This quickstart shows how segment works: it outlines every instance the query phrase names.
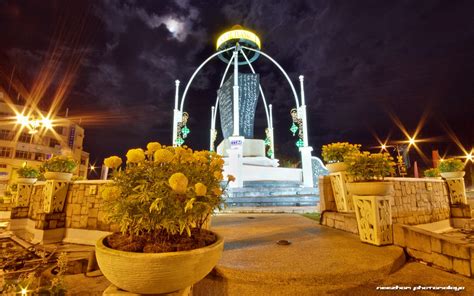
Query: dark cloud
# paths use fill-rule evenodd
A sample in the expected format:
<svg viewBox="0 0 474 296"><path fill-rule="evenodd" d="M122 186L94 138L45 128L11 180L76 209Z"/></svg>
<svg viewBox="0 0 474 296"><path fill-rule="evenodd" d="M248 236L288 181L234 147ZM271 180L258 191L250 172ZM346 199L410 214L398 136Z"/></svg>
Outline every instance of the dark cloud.
<svg viewBox="0 0 474 296"><path fill-rule="evenodd" d="M181 92L197 66L214 51L214 43L219 33L235 24L241 24L257 32L261 37L264 51L273 56L286 70L299 91L298 76L304 74L309 117L310 143L316 148L329 141L346 140L370 145L375 144L372 131L384 137L391 133L393 139L401 139L402 135L389 119L388 112L396 114L410 131L414 130L423 112L431 110L422 136L431 137L445 134L439 122L447 122L469 149L474 140L472 115L466 111L474 108L474 86L472 79L474 72L474 20L471 14L474 4L470 1L257 1L248 0L227 1L122 1L106 0L98 1L32 1L26 2L0 1L0 27L6 28L0 50L6 57L0 66L8 73L15 64L18 76L30 86L61 23L68 34L75 34L77 23L64 21L65 16L87 14L86 37L80 45L87 49L73 89L65 105L78 115L92 111L119 114L104 127L86 126L86 148L99 158L109 153L123 152L128 147L141 145L154 138L169 144L175 79L181 79ZM188 94L185 106L190 115L190 145L200 148L207 148L210 112L225 65L219 61L213 61L196 78ZM274 105L277 147L283 147L277 153L296 154L296 150L289 152L294 141L289 132L290 121L289 110L295 105L290 88L276 67L262 57L253 64L261 78L267 101ZM262 104L257 109L256 135L262 137L266 123ZM426 151L438 145L454 153L459 153L447 143L425 144Z"/></svg>

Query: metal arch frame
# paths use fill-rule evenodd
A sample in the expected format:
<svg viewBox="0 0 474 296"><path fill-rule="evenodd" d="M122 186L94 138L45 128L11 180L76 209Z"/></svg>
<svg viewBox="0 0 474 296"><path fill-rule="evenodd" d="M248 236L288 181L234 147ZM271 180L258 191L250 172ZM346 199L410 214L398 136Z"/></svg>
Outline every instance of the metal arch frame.
<svg viewBox="0 0 474 296"><path fill-rule="evenodd" d="M183 93L181 100L180 108L179 111L183 112L183 109L186 96L188 90L190 86L190 85L197 74L209 61L218 55L224 52L226 52L232 50L236 48L236 46L234 46L217 52L208 57L194 72L190 79L189 80Z"/></svg>
<svg viewBox="0 0 474 296"><path fill-rule="evenodd" d="M275 61L272 57L262 51L254 49L244 46L239 46L242 48L259 53L267 58L276 65L283 74L287 80L293 93L295 100L296 104L296 108L298 108L300 107L299 100L297 93L293 84L291 80L286 72L279 63Z"/></svg>

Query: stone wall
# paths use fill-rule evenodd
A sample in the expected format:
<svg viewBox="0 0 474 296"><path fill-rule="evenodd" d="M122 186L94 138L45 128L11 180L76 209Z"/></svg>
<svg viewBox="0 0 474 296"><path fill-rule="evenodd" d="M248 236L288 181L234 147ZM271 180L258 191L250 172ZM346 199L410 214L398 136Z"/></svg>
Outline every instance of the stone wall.
<svg viewBox="0 0 474 296"><path fill-rule="evenodd" d="M110 224L105 221L105 213L101 207L102 203L101 193L103 188L106 183L102 181L101 183L80 182L76 182L70 185L70 186L66 200L66 206L65 210L66 214L66 227L69 228L83 229L107 231L118 231L118 225Z"/></svg>
<svg viewBox="0 0 474 296"><path fill-rule="evenodd" d="M439 221L450 218L450 205L446 182L443 180L423 178L387 178L387 180L393 182L394 186L394 191L391 197L391 205L392 219L393 223L399 223L409 225L415 225L429 223ZM354 213L334 214L337 210L329 176L324 176L319 178L320 194L320 207L322 214L322 224L331 227L354 233L357 227Z"/></svg>
<svg viewBox="0 0 474 296"><path fill-rule="evenodd" d="M394 185L394 190L391 201L392 207L392 219L393 223L399 223L409 225L414 225L435 222L450 218L450 206L447 188L445 181L436 179L418 178L387 178L387 180L392 181Z"/></svg>

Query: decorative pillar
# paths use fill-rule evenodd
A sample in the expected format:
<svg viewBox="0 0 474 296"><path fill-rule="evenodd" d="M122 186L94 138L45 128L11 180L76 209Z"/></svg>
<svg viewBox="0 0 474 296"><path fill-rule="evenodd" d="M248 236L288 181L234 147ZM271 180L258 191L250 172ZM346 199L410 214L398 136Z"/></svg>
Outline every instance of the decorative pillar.
<svg viewBox="0 0 474 296"><path fill-rule="evenodd" d="M456 178L445 178L448 187L449 195L450 200L451 204L468 204L465 189L464 177L458 177Z"/></svg>
<svg viewBox="0 0 474 296"><path fill-rule="evenodd" d="M16 207L29 207L30 199L33 189L33 184L18 183L17 186L17 191L15 195L13 197L13 206Z"/></svg>
<svg viewBox="0 0 474 296"><path fill-rule="evenodd" d="M351 181L348 176L346 172L337 172L329 174L329 178L330 178L337 210L339 212L354 212L354 208L352 195L347 188L347 183Z"/></svg>
<svg viewBox="0 0 474 296"><path fill-rule="evenodd" d="M392 221L390 196L366 196L354 195L355 211L358 224L359 235L361 241L379 246L382 245L392 244L393 240Z"/></svg>
<svg viewBox="0 0 474 296"><path fill-rule="evenodd" d="M234 75L233 96L233 125L234 123L233 130L233 136L238 136L240 135L239 126L240 125L239 120L239 95L238 74L238 51L237 49L233 52L234 66Z"/></svg>
<svg viewBox="0 0 474 296"><path fill-rule="evenodd" d="M304 90L304 76L300 74L299 78L300 82L301 100L301 106L297 109L298 116L301 120L303 132L303 146L299 148L301 155L302 163L303 179L303 183L305 187L313 187L314 185L313 177L312 172L312 157L311 153L313 149L311 146L308 146L308 132L306 114L306 110Z"/></svg>
<svg viewBox="0 0 474 296"><path fill-rule="evenodd" d="M271 159L274 159L275 157L274 140L273 120L272 113L272 104L269 104L269 116L270 120L269 135L271 140L270 144L270 148L272 153L271 154Z"/></svg>
<svg viewBox="0 0 474 296"><path fill-rule="evenodd" d="M65 203L66 196L68 191L69 181L47 180L45 183L43 190L43 209L44 213L57 213L62 212L64 207Z"/></svg>
<svg viewBox="0 0 474 296"><path fill-rule="evenodd" d="M177 141L177 133L178 123L181 122L182 118L181 112L178 109L179 93L179 89L180 81L176 79L175 84L176 89L175 92L175 102L173 114L173 131L172 140L173 146L177 147L176 139Z"/></svg>

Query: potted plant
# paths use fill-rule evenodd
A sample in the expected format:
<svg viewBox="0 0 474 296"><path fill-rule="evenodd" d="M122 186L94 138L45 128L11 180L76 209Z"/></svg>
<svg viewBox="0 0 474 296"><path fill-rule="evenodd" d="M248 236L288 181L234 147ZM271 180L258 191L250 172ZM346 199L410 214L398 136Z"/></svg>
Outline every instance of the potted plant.
<svg viewBox="0 0 474 296"><path fill-rule="evenodd" d="M441 176L446 179L459 178L463 178L465 174L464 169L464 164L461 160L452 158L443 161L439 163L438 168L439 171Z"/></svg>
<svg viewBox="0 0 474 296"><path fill-rule="evenodd" d="M428 178L440 179L440 173L438 168L431 168L424 171L424 175L427 179Z"/></svg>
<svg viewBox="0 0 474 296"><path fill-rule="evenodd" d="M219 235L203 228L209 216L223 203L221 184L224 160L216 153L205 151L193 151L186 147L167 147L155 142L147 145L147 151L138 148L129 150L126 156L127 160L125 170L121 169L121 157L113 156L104 160L104 165L113 169L112 178L114 182L105 187L103 193L105 210L109 221L119 224L121 232L106 236L96 242L96 253L98 264L102 272L109 281L119 288L133 293L150 294L169 293L189 287L206 276L213 268L221 256L223 248L223 238ZM229 175L229 181L234 179Z"/></svg>
<svg viewBox="0 0 474 296"><path fill-rule="evenodd" d="M352 194L357 195L388 195L392 190L392 183L384 181L384 177L389 176L394 173L394 168L395 164L392 157L387 153L372 153L366 151L359 153L354 153L346 157L346 161L348 166L347 172L353 177L353 182L348 183L348 187Z"/></svg>
<svg viewBox="0 0 474 296"><path fill-rule="evenodd" d="M357 144L351 144L347 142L336 142L338 143L333 143L322 146L322 155L323 159L326 163L326 167L329 171L331 173L339 172L347 170L347 166L345 162L345 157L353 153L359 152L361 145Z"/></svg>
<svg viewBox="0 0 474 296"><path fill-rule="evenodd" d="M25 164L22 168L18 169L17 168L18 179L17 177L17 182L21 184L34 184L37 180L40 174L38 170Z"/></svg>
<svg viewBox="0 0 474 296"><path fill-rule="evenodd" d="M76 169L77 165L76 161L72 157L61 155L55 156L45 161L41 167L41 169L44 173L45 180L55 180L70 181L72 177L72 172Z"/></svg>

